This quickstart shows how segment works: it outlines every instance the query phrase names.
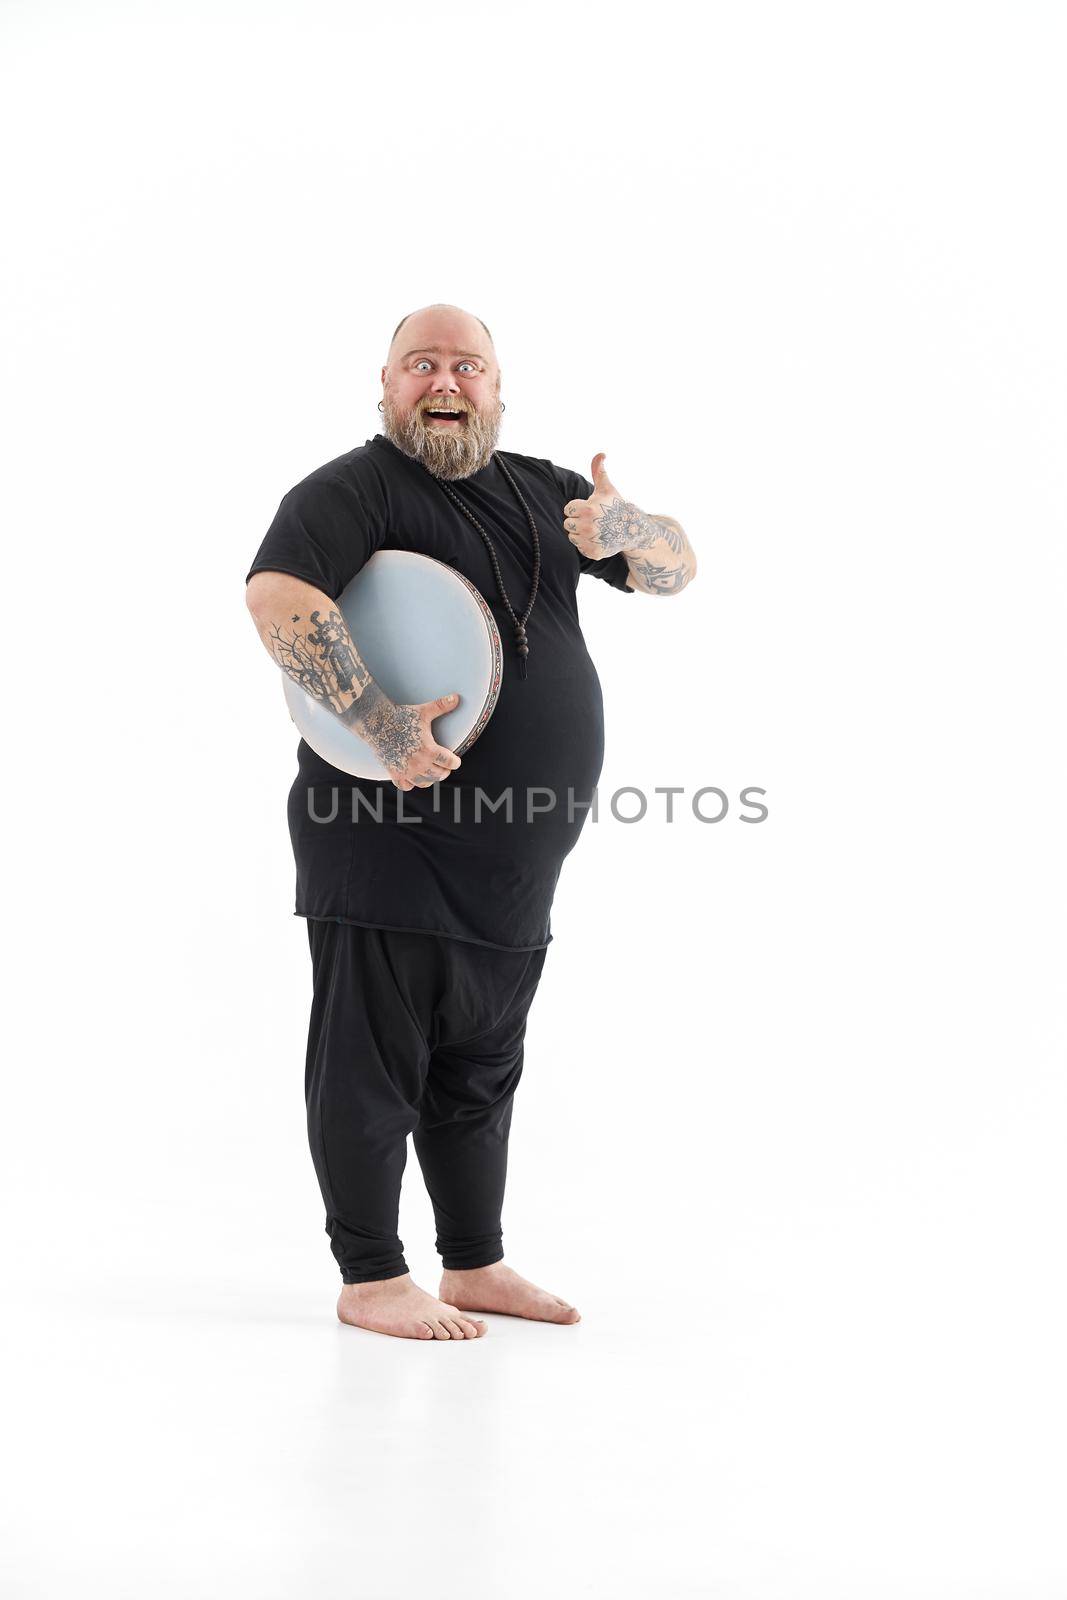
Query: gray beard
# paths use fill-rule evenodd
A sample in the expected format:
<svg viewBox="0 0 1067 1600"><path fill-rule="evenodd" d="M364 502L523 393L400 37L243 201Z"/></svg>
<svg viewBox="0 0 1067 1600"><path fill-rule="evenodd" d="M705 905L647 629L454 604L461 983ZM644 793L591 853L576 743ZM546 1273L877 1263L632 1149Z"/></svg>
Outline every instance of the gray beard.
<svg viewBox="0 0 1067 1600"><path fill-rule="evenodd" d="M406 455L422 463L435 477L447 480L463 479L487 466L497 445L500 429L500 412L495 408L488 417L473 409L468 409L466 422L458 426L435 426L427 422L418 407L405 414L398 413L387 393L383 399L383 430L387 438ZM489 403L496 408L499 403L495 400Z"/></svg>

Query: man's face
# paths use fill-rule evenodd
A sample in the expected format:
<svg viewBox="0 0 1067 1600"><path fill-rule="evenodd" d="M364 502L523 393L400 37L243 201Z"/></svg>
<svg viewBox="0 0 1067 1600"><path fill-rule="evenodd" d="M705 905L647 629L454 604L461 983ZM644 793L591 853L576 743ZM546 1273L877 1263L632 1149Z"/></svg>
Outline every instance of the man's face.
<svg viewBox="0 0 1067 1600"><path fill-rule="evenodd" d="M465 478L489 464L500 429L500 373L491 343L478 322L459 313L437 311L414 314L400 328L382 372L385 436L406 454L422 462L437 477L450 480Z"/></svg>

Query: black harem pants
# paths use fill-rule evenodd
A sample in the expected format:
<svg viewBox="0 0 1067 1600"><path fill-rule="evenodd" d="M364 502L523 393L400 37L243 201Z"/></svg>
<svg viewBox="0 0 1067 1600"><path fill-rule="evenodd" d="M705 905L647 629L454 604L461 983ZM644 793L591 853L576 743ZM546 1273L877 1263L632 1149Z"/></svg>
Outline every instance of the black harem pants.
<svg viewBox="0 0 1067 1600"><path fill-rule="evenodd" d="M404 932L309 918L307 924L313 970L313 996L306 1063L305 1092L310 1147L326 1210L326 1229L345 1284L387 1279L408 1271L398 1233L399 1198L410 1133L434 1211L438 1249L445 1268L462 1269L490 1264L503 1258L501 1218L513 1097L521 1074L527 1016L548 950L510 951L428 933Z"/></svg>

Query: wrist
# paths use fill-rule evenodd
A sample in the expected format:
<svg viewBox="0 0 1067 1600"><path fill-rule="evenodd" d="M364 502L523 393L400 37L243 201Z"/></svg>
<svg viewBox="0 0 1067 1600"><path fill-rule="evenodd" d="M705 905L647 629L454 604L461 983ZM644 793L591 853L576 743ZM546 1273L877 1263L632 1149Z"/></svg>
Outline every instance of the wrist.
<svg viewBox="0 0 1067 1600"><path fill-rule="evenodd" d="M340 720L347 726L364 736L372 729L380 728L383 723L388 722L397 708L374 679L369 679L356 699L340 713Z"/></svg>

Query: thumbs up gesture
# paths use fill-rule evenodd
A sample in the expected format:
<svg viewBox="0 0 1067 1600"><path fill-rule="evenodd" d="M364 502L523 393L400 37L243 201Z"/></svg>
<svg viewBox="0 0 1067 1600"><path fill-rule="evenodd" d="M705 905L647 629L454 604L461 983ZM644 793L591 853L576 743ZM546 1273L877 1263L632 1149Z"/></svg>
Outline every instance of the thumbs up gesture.
<svg viewBox="0 0 1067 1600"><path fill-rule="evenodd" d="M646 519L636 506L624 500L609 478L605 468L606 452L599 452L592 459L590 475L594 486L593 495L588 499L571 500L564 507L564 528L570 541L581 554L593 559L601 559L624 549L638 538Z"/></svg>

